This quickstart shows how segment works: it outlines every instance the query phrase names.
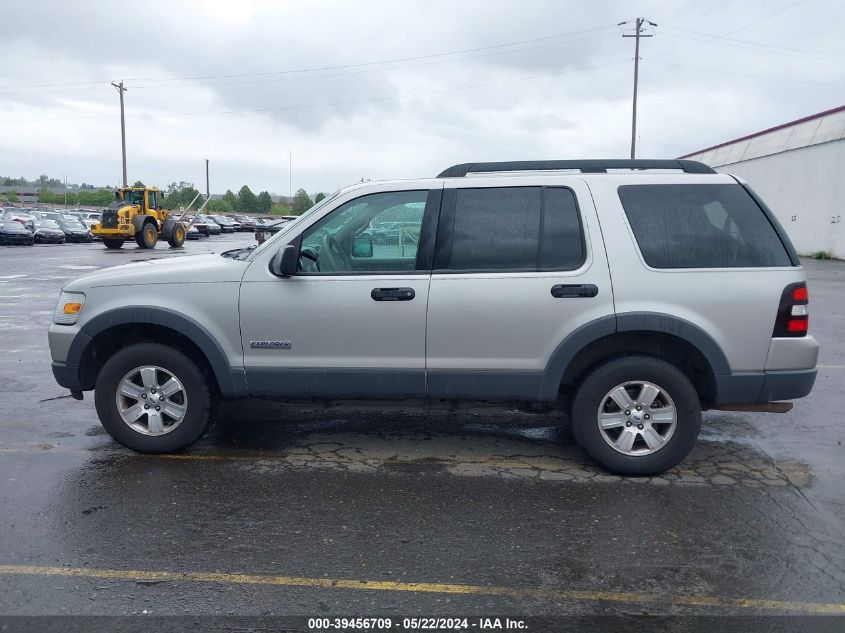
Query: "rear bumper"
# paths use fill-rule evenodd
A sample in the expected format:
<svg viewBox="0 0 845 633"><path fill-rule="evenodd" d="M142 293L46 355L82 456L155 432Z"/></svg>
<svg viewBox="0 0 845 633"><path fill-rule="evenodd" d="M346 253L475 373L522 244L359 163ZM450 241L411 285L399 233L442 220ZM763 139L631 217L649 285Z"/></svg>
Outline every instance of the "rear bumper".
<svg viewBox="0 0 845 633"><path fill-rule="evenodd" d="M817 375L817 368L796 370L782 370L759 372L739 372L728 375L716 375L717 404L743 404L766 403L778 401L798 399L807 396L811 391Z"/></svg>

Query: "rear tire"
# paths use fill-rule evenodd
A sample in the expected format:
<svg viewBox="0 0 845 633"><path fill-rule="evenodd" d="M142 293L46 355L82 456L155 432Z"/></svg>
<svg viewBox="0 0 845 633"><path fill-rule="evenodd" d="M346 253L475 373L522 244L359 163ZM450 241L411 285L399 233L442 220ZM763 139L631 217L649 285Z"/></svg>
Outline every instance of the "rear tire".
<svg viewBox="0 0 845 633"><path fill-rule="evenodd" d="M183 246L186 236L186 229L181 223L177 223L173 227L168 239L169 245L173 248L178 248Z"/></svg>
<svg viewBox="0 0 845 633"><path fill-rule="evenodd" d="M113 239L103 238L103 243L107 249L120 249L123 245L125 240L121 239Z"/></svg>
<svg viewBox="0 0 845 633"><path fill-rule="evenodd" d="M609 470L625 475L651 475L661 473L681 462L694 446L700 430L701 420L700 400L694 387L686 375L668 362L648 356L628 356L609 360L588 374L577 389L572 408L573 429L579 445L597 462Z"/></svg>
<svg viewBox="0 0 845 633"><path fill-rule="evenodd" d="M95 406L102 425L113 438L128 448L139 452L162 453L180 450L192 444L203 435L209 424L211 398L208 384L203 373L191 359L179 350L157 343L143 343L129 346L119 351L107 360L97 378L95 390ZM178 389L171 382L172 378L178 385ZM139 408L132 412L136 404ZM156 414L156 406L161 407Z"/></svg>
<svg viewBox="0 0 845 633"><path fill-rule="evenodd" d="M140 231L136 233L135 238L137 244L140 248L151 249L155 248L158 238L158 229L154 222L148 221L142 227Z"/></svg>

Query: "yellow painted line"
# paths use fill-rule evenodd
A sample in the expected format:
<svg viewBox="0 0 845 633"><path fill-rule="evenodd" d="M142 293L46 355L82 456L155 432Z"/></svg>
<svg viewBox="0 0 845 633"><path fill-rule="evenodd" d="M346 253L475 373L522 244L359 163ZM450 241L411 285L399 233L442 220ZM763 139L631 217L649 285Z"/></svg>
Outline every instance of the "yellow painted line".
<svg viewBox="0 0 845 633"><path fill-rule="evenodd" d="M137 581L177 581L336 589L497 596L555 600L611 602L626 604L641 604L646 603L676 606L706 607L723 609L791 612L820 615L828 614L845 615L845 604L771 600L744 598L701 597L638 593L578 590L564 590L444 583L426 583L265 575L210 572L183 572L101 569L78 567L63 567L0 565L0 575L28 575L37 576L90 578Z"/></svg>

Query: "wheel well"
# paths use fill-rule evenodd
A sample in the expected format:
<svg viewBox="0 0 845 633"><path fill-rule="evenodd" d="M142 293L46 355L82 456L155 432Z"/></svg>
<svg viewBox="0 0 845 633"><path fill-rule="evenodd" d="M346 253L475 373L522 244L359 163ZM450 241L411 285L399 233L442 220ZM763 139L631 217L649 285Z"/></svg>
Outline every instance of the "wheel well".
<svg viewBox="0 0 845 633"><path fill-rule="evenodd" d="M154 324L141 323L143 324L125 324L106 329L95 336L83 353L80 367L83 389L88 390L93 389L100 371L107 360L119 350L133 344L154 342L166 344L183 352L196 364L205 375L209 385L215 393L220 394L216 376L208 359L198 346L188 337L172 329Z"/></svg>
<svg viewBox="0 0 845 633"><path fill-rule="evenodd" d="M567 391L576 385L582 377L600 364L614 357L637 354L645 355L663 359L681 370L691 381L703 403L712 403L715 398L716 389L714 372L708 360L698 348L684 339L666 333L649 331L629 331L605 336L585 346L571 361L564 372L561 383L561 389Z"/></svg>

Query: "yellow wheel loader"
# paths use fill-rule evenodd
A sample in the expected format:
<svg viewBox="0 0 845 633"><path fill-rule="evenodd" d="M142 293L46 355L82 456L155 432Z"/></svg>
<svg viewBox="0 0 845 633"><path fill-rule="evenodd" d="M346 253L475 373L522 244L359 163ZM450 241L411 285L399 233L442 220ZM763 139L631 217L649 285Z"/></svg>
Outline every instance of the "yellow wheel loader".
<svg viewBox="0 0 845 633"><path fill-rule="evenodd" d="M115 201L103 212L101 222L92 227L91 234L102 239L107 249L120 249L126 240L134 239L139 248L154 248L160 237L164 239L173 247L182 247L189 227L180 221L181 217L175 218L160 206L163 196L157 188L128 187L118 189L115 193Z"/></svg>

